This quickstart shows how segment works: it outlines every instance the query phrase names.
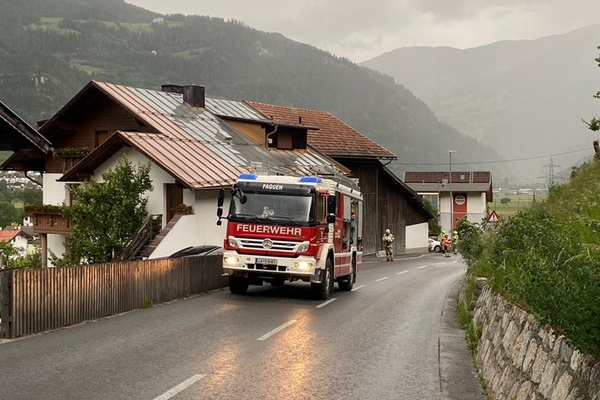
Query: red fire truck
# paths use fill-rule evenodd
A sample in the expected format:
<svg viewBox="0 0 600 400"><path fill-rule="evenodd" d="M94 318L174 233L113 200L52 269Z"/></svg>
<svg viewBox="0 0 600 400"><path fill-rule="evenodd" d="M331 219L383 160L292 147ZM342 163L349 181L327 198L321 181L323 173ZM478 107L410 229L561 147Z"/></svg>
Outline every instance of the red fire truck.
<svg viewBox="0 0 600 400"><path fill-rule="evenodd" d="M224 273L229 275L229 290L235 294L244 294L250 285L261 285L265 282L281 287L287 281L299 281L310 282L313 295L318 299L327 299L332 292L336 281L340 290L351 291L362 262L361 235L362 197L359 186L352 180L346 177L260 175L243 173L232 187L226 235L224 242L225 251L223 261ZM225 194L223 189L219 196L217 214L219 218L217 224L221 224Z"/></svg>

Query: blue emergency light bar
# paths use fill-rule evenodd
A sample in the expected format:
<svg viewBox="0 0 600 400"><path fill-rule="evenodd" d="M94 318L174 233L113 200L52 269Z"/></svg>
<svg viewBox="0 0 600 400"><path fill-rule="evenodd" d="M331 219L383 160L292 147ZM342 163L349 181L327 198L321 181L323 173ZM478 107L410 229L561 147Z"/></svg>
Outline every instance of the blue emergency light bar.
<svg viewBox="0 0 600 400"><path fill-rule="evenodd" d="M241 174L238 179L245 180L255 180L257 179L257 175L256 174L246 173L245 174Z"/></svg>
<svg viewBox="0 0 600 400"><path fill-rule="evenodd" d="M315 176L307 176L300 178L299 182L302 183L323 183L323 179L321 177Z"/></svg>

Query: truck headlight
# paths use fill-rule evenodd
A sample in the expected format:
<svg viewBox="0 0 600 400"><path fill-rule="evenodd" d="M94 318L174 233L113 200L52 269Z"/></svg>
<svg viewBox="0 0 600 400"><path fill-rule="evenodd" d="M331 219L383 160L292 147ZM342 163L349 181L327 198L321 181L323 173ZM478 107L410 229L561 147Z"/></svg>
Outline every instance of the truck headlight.
<svg viewBox="0 0 600 400"><path fill-rule="evenodd" d="M231 265L235 265L239 264L239 258L235 257L224 257L224 264Z"/></svg>
<svg viewBox="0 0 600 400"><path fill-rule="evenodd" d="M297 252L301 252L300 253L308 251L310 244L308 243L303 243L298 247Z"/></svg>
<svg viewBox="0 0 600 400"><path fill-rule="evenodd" d="M296 261L294 267L297 269L305 270L309 270L312 269L313 265L313 263L305 261Z"/></svg>

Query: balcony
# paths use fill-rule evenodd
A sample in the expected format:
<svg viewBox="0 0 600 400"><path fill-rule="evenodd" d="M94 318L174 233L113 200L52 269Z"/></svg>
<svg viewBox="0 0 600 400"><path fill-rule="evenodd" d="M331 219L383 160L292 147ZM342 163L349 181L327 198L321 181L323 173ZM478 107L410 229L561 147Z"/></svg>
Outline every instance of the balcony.
<svg viewBox="0 0 600 400"><path fill-rule="evenodd" d="M54 211L32 211L33 218L33 229L35 233L50 234L55 234L70 235L71 231L71 225L70 220L64 217L60 212Z"/></svg>
<svg viewBox="0 0 600 400"><path fill-rule="evenodd" d="M85 157L81 155L76 155L70 156L64 155L60 157L63 159L62 172L64 173L66 172L74 166Z"/></svg>

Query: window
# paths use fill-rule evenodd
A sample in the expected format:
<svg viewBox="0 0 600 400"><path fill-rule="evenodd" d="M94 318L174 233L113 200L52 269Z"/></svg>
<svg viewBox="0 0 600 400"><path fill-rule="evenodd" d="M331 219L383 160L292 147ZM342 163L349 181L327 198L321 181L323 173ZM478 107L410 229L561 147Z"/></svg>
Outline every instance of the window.
<svg viewBox="0 0 600 400"><path fill-rule="evenodd" d="M326 206L325 197L321 195L317 195L317 221L321 222L325 220L326 218Z"/></svg>
<svg viewBox="0 0 600 400"><path fill-rule="evenodd" d="M439 211L439 194L435 193L419 193L422 197L423 199L428 201L434 209Z"/></svg>

